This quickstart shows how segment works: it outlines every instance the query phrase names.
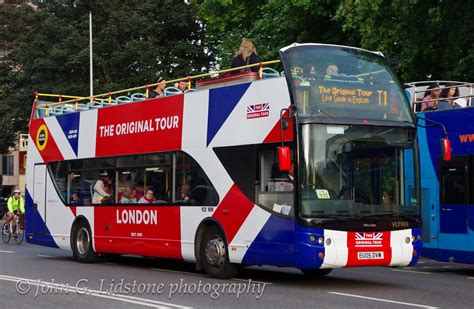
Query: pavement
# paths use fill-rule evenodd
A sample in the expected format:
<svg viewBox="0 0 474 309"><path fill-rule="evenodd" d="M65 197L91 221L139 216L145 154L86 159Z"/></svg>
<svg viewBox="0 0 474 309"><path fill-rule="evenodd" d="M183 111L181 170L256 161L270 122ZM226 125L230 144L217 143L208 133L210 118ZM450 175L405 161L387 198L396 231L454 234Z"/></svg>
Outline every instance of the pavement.
<svg viewBox="0 0 474 309"><path fill-rule="evenodd" d="M195 271L194 264L176 261L125 256L94 264L83 264L75 262L68 251L26 244L17 245L12 240L9 244L0 243L0 296L3 308L52 308L56 307L79 308L181 308L185 307L208 308L244 307L249 308L400 308L474 308L474 265L451 264L422 259L417 266L409 268L357 268L337 269L324 278L306 278L298 270L272 267L252 267L243 269L236 278L225 280L217 280Z"/></svg>

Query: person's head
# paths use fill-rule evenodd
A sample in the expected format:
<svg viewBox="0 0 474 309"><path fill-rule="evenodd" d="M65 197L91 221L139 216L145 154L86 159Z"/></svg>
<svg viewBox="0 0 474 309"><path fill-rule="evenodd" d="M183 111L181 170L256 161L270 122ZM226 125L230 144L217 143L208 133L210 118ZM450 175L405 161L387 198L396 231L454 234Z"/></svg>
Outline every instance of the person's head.
<svg viewBox="0 0 474 309"><path fill-rule="evenodd" d="M337 65L329 65L326 70L326 74L330 75L339 74L339 70Z"/></svg>
<svg viewBox="0 0 474 309"><path fill-rule="evenodd" d="M182 198L183 196L183 198L188 196L190 192L190 186L187 184L182 184L180 190L180 194Z"/></svg>
<svg viewBox="0 0 474 309"><path fill-rule="evenodd" d="M79 199L79 195L77 193L73 193L72 196L71 195L73 201L78 201Z"/></svg>
<svg viewBox="0 0 474 309"><path fill-rule="evenodd" d="M425 92L425 97L429 95L430 96L433 98L439 98L441 93L441 91L438 83L433 83L429 85L429 86Z"/></svg>
<svg viewBox="0 0 474 309"><path fill-rule="evenodd" d="M136 193L134 188L130 187L128 187L124 190L123 195L123 196L130 199L135 197L135 193Z"/></svg>
<svg viewBox="0 0 474 309"><path fill-rule="evenodd" d="M165 82L167 82L161 77L159 77L157 81L157 83L159 83L156 88L157 91L162 91L164 90L166 86Z"/></svg>
<svg viewBox="0 0 474 309"><path fill-rule="evenodd" d="M252 40L248 39L249 38L244 38L236 54L236 56L238 56L242 57L242 58L245 62L249 56L253 53L256 53L256 49L254 44L253 44Z"/></svg>
<svg viewBox="0 0 474 309"><path fill-rule="evenodd" d="M145 198L150 199L148 200L153 199L153 190L149 189L147 190L146 190L145 194Z"/></svg>
<svg viewBox="0 0 474 309"><path fill-rule="evenodd" d="M13 192L13 196L16 198L19 198L20 196L20 190L19 189L15 189Z"/></svg>
<svg viewBox="0 0 474 309"><path fill-rule="evenodd" d="M307 65L304 69L304 76L308 78L309 77L314 78L317 72L315 66L313 65Z"/></svg>
<svg viewBox="0 0 474 309"><path fill-rule="evenodd" d="M387 191L383 191L382 196L382 202L384 205L389 204L391 203L391 199L390 195Z"/></svg>
<svg viewBox="0 0 474 309"><path fill-rule="evenodd" d="M459 90L454 83L447 83L441 92L441 93L440 97L444 98L457 97L459 96Z"/></svg>
<svg viewBox="0 0 474 309"><path fill-rule="evenodd" d="M185 81L182 81L175 83L175 87L184 92L187 88L188 84L189 83Z"/></svg>

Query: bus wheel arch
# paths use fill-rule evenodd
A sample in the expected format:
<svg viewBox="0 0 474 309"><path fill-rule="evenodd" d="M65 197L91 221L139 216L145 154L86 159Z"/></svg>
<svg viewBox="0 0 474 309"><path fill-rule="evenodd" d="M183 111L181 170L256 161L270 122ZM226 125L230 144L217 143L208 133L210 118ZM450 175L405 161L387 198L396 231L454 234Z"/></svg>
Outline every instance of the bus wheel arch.
<svg viewBox="0 0 474 309"><path fill-rule="evenodd" d="M89 222L85 217L79 215L74 221L71 230L70 238L71 244L71 248L73 252L73 256L76 261L83 263L93 263L99 261L99 255L94 251L93 246L93 238Z"/></svg>
<svg viewBox="0 0 474 309"><path fill-rule="evenodd" d="M235 276L238 271L238 266L235 264L231 264L229 260L228 249L228 242L224 230L218 221L212 218L205 218L200 224L196 233L195 240L195 255L197 263L195 268L198 270L203 270L210 276L216 278L227 278ZM212 246L216 248L219 246L220 257L217 257L220 261L219 265L212 265L205 259L206 249L206 244L208 247Z"/></svg>

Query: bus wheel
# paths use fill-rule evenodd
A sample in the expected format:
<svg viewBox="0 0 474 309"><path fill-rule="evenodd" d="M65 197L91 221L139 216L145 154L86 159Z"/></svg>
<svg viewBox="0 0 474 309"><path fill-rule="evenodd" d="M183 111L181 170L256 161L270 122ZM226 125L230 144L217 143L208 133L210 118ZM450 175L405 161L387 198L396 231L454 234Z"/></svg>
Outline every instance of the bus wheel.
<svg viewBox="0 0 474 309"><path fill-rule="evenodd" d="M200 257L205 272L211 277L221 279L230 278L236 275L238 271L238 266L229 262L228 250L223 233L217 226L212 226L205 230L203 240L202 238Z"/></svg>
<svg viewBox="0 0 474 309"><path fill-rule="evenodd" d="M92 245L92 238L89 226L85 221L81 221L73 230L72 248L73 252L73 256L76 261L83 263L91 263L99 261L99 257L94 251Z"/></svg>
<svg viewBox="0 0 474 309"><path fill-rule="evenodd" d="M323 277L329 274L332 270L333 269L301 269L301 270L305 276L310 277Z"/></svg>

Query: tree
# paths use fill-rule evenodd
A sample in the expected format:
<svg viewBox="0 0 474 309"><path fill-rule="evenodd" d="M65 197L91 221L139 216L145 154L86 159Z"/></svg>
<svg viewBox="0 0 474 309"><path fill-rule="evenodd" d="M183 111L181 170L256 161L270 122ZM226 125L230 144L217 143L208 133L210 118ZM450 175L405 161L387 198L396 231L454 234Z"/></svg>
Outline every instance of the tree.
<svg viewBox="0 0 474 309"><path fill-rule="evenodd" d="M12 123L12 128L2 131L0 141L0 151L6 151L13 131L26 131L30 114L34 91L85 96L89 95L89 30L88 21L89 7L93 9L94 63L94 93L100 93L142 85L155 82L158 74L168 79L182 77L199 72L210 65L212 49L205 48L203 44L204 35L202 25L197 19L195 6L181 1L163 0L159 1L147 0L108 0L98 1L51 0L38 2L37 8L30 5L0 7L0 37L7 39L10 52L0 63L1 78L0 95L0 111L4 109L9 111L0 118L0 124L5 128L5 123ZM6 22L14 17L18 22Z"/></svg>
<svg viewBox="0 0 474 309"><path fill-rule="evenodd" d="M469 81L473 79L474 74L471 68L474 63L474 27L471 14L474 9L474 1L460 1L380 0L342 0L335 19L342 21L344 31L360 33L360 45L364 48L382 51L391 64L398 72L404 81L412 81L432 79Z"/></svg>
<svg viewBox="0 0 474 309"><path fill-rule="evenodd" d="M329 0L290 0L286 1L274 0L241 1L223 0L206 0L200 5L199 14L205 25L206 35L210 44L217 46L219 62L223 67L229 66L231 60L243 37L251 37L256 45L260 58L264 60L271 60L277 57L279 49L292 43L316 42L325 43L350 44L354 42L350 33L341 31L341 22L332 18L338 7L338 2Z"/></svg>

